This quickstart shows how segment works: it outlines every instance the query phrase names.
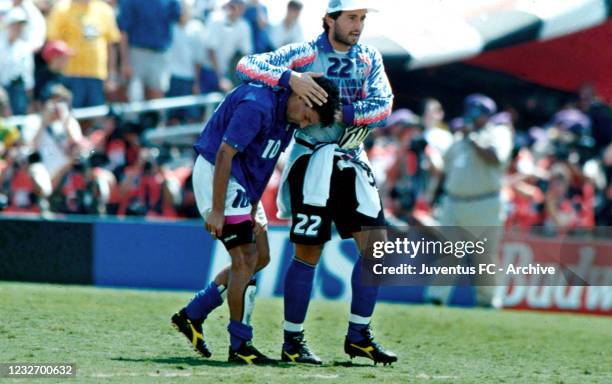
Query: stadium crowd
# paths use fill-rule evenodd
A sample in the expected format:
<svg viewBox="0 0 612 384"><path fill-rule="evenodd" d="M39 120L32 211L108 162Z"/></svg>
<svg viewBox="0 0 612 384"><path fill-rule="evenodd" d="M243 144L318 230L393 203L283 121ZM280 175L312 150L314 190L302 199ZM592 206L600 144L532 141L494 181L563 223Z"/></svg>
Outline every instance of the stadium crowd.
<svg viewBox="0 0 612 384"><path fill-rule="evenodd" d="M286 17L276 26L269 22L266 7L257 0L230 0L219 4L214 0L148 0L146 7L137 6L137 0L0 0L0 210L6 213L119 215L173 218L198 216L191 184L192 149L169 146L153 146L143 140L143 129L163 125L203 122L202 110L194 106L172 110L164 114L149 113L130 119L112 111L109 117L86 122L75 119L74 109L111 103L229 91L238 82L233 73L237 60L245 54L267 51L304 38L299 23L301 1L288 1ZM599 100L593 87L585 85L575 97L540 127L525 126L515 109L506 106L491 117L491 123L506 125L514 131L512 158L502 184L507 226L523 230L538 226L552 232L575 232L612 224L612 113L609 106ZM443 191L444 152L466 133L462 118L448 119L441 103L434 98L422 101L422 109L414 112L397 105L385 128L376 130L365 143L391 224L416 222L435 224ZM263 198L271 222L275 222L275 196L280 182L281 160ZM30 127L14 127L1 119L23 114L37 115Z"/></svg>

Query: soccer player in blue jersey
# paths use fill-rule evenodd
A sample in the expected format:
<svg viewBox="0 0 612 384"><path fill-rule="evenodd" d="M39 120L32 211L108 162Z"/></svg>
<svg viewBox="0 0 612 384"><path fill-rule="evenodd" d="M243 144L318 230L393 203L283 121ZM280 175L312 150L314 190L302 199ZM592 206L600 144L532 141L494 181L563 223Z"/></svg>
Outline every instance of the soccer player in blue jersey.
<svg viewBox="0 0 612 384"><path fill-rule="evenodd" d="M361 356L385 364L396 362L396 355L383 349L373 338L370 326L378 292L378 286L364 284L362 280L372 263L371 254L367 251L374 241L386 240L385 220L379 196L362 143L372 129L383 126L392 109L393 97L380 54L375 48L359 43L367 14L374 1L346 0L330 0L323 21L324 32L312 41L287 45L273 52L246 56L237 64L238 75L246 82L256 82L290 89L315 105L325 102L327 93L315 83L316 76L324 75L338 85L343 106L331 130L315 125L295 133L296 144L290 154L277 200L280 217L292 217L290 238L295 245L295 256L287 271L284 288L284 342L281 353L283 361L321 365L321 361L305 343L303 326L312 290L315 271L325 243L330 240L332 220L342 238L354 238L362 257L355 264L352 274L352 303L344 349L350 357ZM364 227L378 227L380 230L365 230Z"/></svg>
<svg viewBox="0 0 612 384"><path fill-rule="evenodd" d="M330 126L340 106L337 87L330 81L319 77L316 81L330 96L325 104L308 107L304 99L289 90L254 84L243 84L226 96L209 121L194 146L198 155L193 172L193 185L198 209L205 220L206 229L223 243L231 257L231 265L220 272L206 289L197 293L190 303L171 318L172 324L185 335L199 353L208 358L211 354L204 340L202 325L208 314L223 302L223 295L226 291L230 312L230 321L228 327L230 338L229 361L244 364L268 364L276 362L258 351L252 344L252 329L250 322L254 296L254 286L249 285L255 273L269 262L268 239L265 231L266 219L260 200L280 154L287 146L291 140L294 130L315 124Z"/></svg>

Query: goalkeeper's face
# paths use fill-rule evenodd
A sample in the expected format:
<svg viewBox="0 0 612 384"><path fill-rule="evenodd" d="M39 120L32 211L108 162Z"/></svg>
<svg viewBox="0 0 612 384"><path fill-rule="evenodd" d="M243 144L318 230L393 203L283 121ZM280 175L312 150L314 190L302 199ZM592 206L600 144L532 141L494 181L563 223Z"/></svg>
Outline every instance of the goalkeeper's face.
<svg viewBox="0 0 612 384"><path fill-rule="evenodd" d="M333 32L332 37L339 43L350 46L357 44L364 28L367 10L355 10L351 11L343 11L337 20L333 20L332 31Z"/></svg>

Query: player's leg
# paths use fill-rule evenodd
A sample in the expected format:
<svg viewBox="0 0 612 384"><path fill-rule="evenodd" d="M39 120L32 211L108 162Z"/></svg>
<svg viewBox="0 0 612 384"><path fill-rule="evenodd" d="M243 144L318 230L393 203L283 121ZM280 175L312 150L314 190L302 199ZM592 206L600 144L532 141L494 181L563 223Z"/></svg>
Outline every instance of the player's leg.
<svg viewBox="0 0 612 384"><path fill-rule="evenodd" d="M316 266L320 258L323 249L323 245L311 245L295 244L295 255L290 264L285 277L284 288L284 341L281 353L282 360L288 362L315 364L322 364L321 360L309 348L304 337L304 330L303 326L311 297Z"/></svg>
<svg viewBox="0 0 612 384"><path fill-rule="evenodd" d="M252 344L253 330L250 324L251 315L253 308L256 287L252 278L258 264L257 246L254 241L253 230L251 220L235 225L225 225L222 238L235 238L229 242L224 242L231 258L231 264L228 279L227 297L230 314L230 320L227 328L230 335L230 344L228 361L241 364L254 364L258 365L275 364L274 360L270 359L257 350Z"/></svg>
<svg viewBox="0 0 612 384"><path fill-rule="evenodd" d="M371 320L376 303L379 290L379 286L372 276L372 266L381 259L375 260L370 256L373 242L378 241L386 241L386 231L382 230L361 231L353 234L357 247L360 251L361 256L355 263L351 277L352 296L348 327L344 348L346 353L352 358L356 356L366 357L377 363L389 364L398 360L397 356L392 352L387 351L375 341L371 329Z"/></svg>
<svg viewBox="0 0 612 384"><path fill-rule="evenodd" d="M271 364L275 362L258 351L252 344L253 330L250 324L250 316L254 304L255 288L252 278L256 268L258 259L257 254L257 247L254 240L252 222L248 220L240 222L229 220L232 224L225 223L222 234L219 238L223 243L231 257L231 263L228 275L227 297L230 313L230 320L227 328L230 335L230 344L228 361L243 364Z"/></svg>
<svg viewBox="0 0 612 384"><path fill-rule="evenodd" d="M204 289L196 293L185 309L187 315L191 321L202 323L208 316L211 312L223 304L223 302L227 296L227 289L231 265L227 265L218 273L210 284ZM268 236L266 230L255 236L257 252L257 261L255 269L255 273L263 269L270 261Z"/></svg>
<svg viewBox="0 0 612 384"><path fill-rule="evenodd" d="M323 247L322 245L311 245L295 244L295 255L289 266L285 277L284 288L284 309L285 321L284 328L286 336L292 336L288 334L303 331L303 326L311 295L316 266L320 258Z"/></svg>
<svg viewBox="0 0 612 384"><path fill-rule="evenodd" d="M340 236L344 239L352 237L355 241L360 254L354 266L351 277L352 297L347 335L345 339L344 351L352 357L361 356L385 364L394 362L398 359L395 354L385 351L379 344L374 341L370 326L371 319L378 295L379 287L372 277L372 266L375 260L371 257L374 242L387 240L384 215L377 190L370 172L362 166L334 170L332 177L332 188L331 205L333 218ZM358 177L357 172L363 172L371 177ZM358 188L362 192L358 199L357 192ZM371 209L362 209L365 205ZM367 166L367 159L362 163Z"/></svg>
<svg viewBox="0 0 612 384"><path fill-rule="evenodd" d="M205 289L197 293L187 306L172 316L172 325L186 336L196 351L205 357L210 357L211 353L204 340L203 329L202 325L207 316L216 308L222 304L226 296L230 270L231 266L226 266ZM193 177L194 191L199 211L204 219L212 202L212 180L214 172L214 167L201 157L198 157L194 166ZM256 238L257 258L256 271L262 268L269 263L269 250L267 234L264 230ZM231 205L236 196L237 191L242 188L236 183L229 182L226 200L226 215L245 215L250 217L250 206L242 208L238 213ZM258 216L262 215L265 222L265 214L261 206L261 213L258 209ZM253 305L248 305L247 309L252 311ZM249 232L248 236L252 236L252 227ZM255 289L253 284L251 290Z"/></svg>
<svg viewBox="0 0 612 384"><path fill-rule="evenodd" d="M227 285L221 286L212 282L207 288L200 292L198 292L188 305L180 310L172 316L171 321L172 326L184 335L199 354L205 357L210 357L211 353L204 339L203 329L202 324L207 315L215 308L222 304ZM199 212L204 220L212 204L212 183L214 172L214 166L199 155L193 167L193 176L192 180L196 202Z"/></svg>
<svg viewBox="0 0 612 384"><path fill-rule="evenodd" d="M302 197L303 181L309 157L304 155L293 165L288 178L290 185L292 212L292 224L290 238L295 246L295 255L288 268L284 283L284 341L281 353L281 357L283 361L300 363L321 364L321 360L310 350L304 338L304 331L303 327L311 296L316 266L319 260L323 249L323 244L331 237L331 219L324 208L308 206L302 203Z"/></svg>

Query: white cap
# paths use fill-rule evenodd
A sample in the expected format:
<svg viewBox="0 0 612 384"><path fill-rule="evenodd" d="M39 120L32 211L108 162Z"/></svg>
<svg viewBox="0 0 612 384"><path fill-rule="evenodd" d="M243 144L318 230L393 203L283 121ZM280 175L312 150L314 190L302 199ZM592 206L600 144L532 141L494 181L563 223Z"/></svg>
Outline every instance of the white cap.
<svg viewBox="0 0 612 384"><path fill-rule="evenodd" d="M331 13L341 11L345 11L365 9L371 12L377 12L378 10L372 6L375 0L329 0L327 9L327 13Z"/></svg>
<svg viewBox="0 0 612 384"><path fill-rule="evenodd" d="M27 22L28 18L26 12L20 7L12 7L6 14L4 18L4 21L6 25L10 25L16 23L22 23Z"/></svg>

